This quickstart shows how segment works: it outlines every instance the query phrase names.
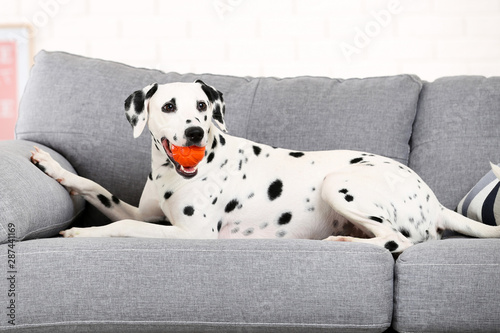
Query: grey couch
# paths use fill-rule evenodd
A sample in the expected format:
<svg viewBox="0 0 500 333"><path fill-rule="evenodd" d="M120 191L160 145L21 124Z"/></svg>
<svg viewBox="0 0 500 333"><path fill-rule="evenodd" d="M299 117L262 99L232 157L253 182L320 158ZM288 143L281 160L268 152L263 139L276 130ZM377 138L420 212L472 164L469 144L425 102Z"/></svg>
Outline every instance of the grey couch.
<svg viewBox="0 0 500 333"><path fill-rule="evenodd" d="M449 77L426 83L411 75L346 80L317 77L303 77L279 79L167 73L57 52L39 52L20 106L16 140L0 142L0 310L0 331L27 332L347 332L383 332L388 329L403 332L500 332L500 240L456 238L424 243L408 248L396 261L387 250L370 245L309 240L219 240L109 239L65 239L54 236L71 224L83 226L108 224L108 220L78 197L70 197L67 191L28 161L34 144L50 152L61 164L83 176L95 180L123 200L136 205L150 168L150 140L148 134L134 140L122 106L128 94L153 82L193 81L199 78L223 92L227 106L226 122L231 134L277 146L299 150L354 149L386 155L410 166L426 180L443 204L452 208L489 169L488 161L500 163L500 78L468 77Z"/></svg>

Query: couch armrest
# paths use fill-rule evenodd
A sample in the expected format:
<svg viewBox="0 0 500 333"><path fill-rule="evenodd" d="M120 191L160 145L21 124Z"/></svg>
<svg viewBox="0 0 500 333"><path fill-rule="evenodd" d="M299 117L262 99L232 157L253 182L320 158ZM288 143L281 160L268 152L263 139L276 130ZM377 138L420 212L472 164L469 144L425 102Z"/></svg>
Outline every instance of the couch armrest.
<svg viewBox="0 0 500 333"><path fill-rule="evenodd" d="M33 142L20 140L0 141L0 244L6 243L9 238L17 240L21 240L53 236L70 225L73 221L84 208L84 198L70 196L67 190L56 181L46 175L30 162L32 146L38 146L50 153L52 157L68 170L74 172L73 168L67 160L52 149Z"/></svg>

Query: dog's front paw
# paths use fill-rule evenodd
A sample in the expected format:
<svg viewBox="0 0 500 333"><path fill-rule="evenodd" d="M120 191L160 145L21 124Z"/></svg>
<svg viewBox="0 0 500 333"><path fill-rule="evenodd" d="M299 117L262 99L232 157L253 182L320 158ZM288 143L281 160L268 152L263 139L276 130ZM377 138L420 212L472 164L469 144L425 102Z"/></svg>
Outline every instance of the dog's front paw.
<svg viewBox="0 0 500 333"><path fill-rule="evenodd" d="M57 180L58 182L63 183L64 179L63 176L64 170L59 163L54 160L50 155L50 154L35 146L35 151L31 151L32 156L30 157L32 163L36 166L42 171L51 177Z"/></svg>
<svg viewBox="0 0 500 333"><path fill-rule="evenodd" d="M73 227L73 228L59 232L59 234L63 236L65 238L86 237L104 237L106 236L102 235L98 228L94 227L82 228Z"/></svg>

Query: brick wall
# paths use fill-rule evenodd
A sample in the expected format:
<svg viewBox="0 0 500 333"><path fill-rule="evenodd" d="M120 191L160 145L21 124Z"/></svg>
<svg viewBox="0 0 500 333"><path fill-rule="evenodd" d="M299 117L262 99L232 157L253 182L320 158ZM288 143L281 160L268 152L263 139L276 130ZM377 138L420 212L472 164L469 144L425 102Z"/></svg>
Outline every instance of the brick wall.
<svg viewBox="0 0 500 333"><path fill-rule="evenodd" d="M429 81L441 76L467 74L500 75L500 0L120 0L0 0L0 23L30 22L35 28L35 49L60 50L168 71L263 76L317 75L335 77L362 77L412 72Z"/></svg>

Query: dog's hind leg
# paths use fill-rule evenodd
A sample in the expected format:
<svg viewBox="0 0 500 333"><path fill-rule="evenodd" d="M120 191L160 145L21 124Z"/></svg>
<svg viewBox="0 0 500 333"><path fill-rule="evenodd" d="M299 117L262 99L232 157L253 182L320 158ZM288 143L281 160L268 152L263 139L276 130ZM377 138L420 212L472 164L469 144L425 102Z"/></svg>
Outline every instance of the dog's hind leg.
<svg viewBox="0 0 500 333"><path fill-rule="evenodd" d="M323 182L322 193L322 199L328 203L332 208L372 238L358 238L347 235L343 236L331 236L325 240L368 243L383 247L394 253L399 253L414 244L407 236L396 227L396 209L390 199L390 193L385 193L377 183L377 179L372 178L359 168L348 167L346 170L328 175Z"/></svg>

